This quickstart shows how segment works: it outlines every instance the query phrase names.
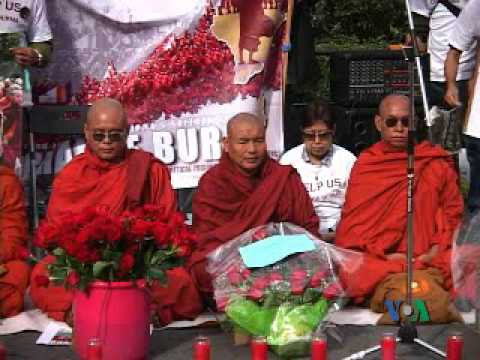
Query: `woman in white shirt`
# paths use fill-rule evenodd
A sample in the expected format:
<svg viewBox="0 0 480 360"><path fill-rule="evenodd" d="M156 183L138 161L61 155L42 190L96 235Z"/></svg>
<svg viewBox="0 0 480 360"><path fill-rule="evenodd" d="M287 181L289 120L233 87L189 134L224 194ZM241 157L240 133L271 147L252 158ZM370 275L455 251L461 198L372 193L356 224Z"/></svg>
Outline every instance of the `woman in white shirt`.
<svg viewBox="0 0 480 360"><path fill-rule="evenodd" d="M334 240L336 226L340 218L341 210L344 202L346 189L351 169L356 159L352 153L340 146L333 144L335 132L335 124L329 104L322 99L318 99L307 107L302 123L303 144L289 150L280 159L281 164L293 166L298 172L311 198L317 214L320 220L320 226L319 230L324 240Z"/></svg>

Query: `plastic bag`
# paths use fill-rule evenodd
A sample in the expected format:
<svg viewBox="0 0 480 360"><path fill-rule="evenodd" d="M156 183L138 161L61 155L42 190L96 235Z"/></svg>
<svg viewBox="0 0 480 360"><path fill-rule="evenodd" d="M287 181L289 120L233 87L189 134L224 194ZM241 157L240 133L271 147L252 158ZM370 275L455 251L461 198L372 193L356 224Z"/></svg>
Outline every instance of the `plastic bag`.
<svg viewBox="0 0 480 360"><path fill-rule="evenodd" d="M469 311L472 307L478 310L480 310L480 223L480 212L474 216L465 220L456 237L452 252L452 275L457 307L462 311Z"/></svg>
<svg viewBox="0 0 480 360"><path fill-rule="evenodd" d="M312 334L323 331L324 320L328 312L340 309L345 300L345 292L337 276L338 262L349 258L353 268L362 261L357 253L339 249L314 237L304 229L288 223L270 223L246 232L219 247L208 255L208 271L212 275L215 300L219 311L224 311L227 319L234 327L253 336L265 336L269 345L278 355L291 357L308 355ZM291 235L303 235L302 240L306 236L313 244L313 250L292 254L268 266L256 268L247 268L240 254L239 248L276 235L281 235L280 241L297 241L299 238ZM352 261L352 257L358 256L358 261Z"/></svg>

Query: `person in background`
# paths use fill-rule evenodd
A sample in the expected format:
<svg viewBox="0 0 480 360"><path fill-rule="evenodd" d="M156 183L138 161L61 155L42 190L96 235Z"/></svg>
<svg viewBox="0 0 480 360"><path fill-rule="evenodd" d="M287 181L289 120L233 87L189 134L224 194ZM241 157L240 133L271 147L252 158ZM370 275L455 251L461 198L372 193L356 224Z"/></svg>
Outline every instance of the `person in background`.
<svg viewBox="0 0 480 360"><path fill-rule="evenodd" d="M4 1L0 8L0 34L16 34L20 37L17 46L8 49L17 64L24 66L42 67L48 64L51 56L53 46L52 39L52 33L48 21L45 0L18 0L14 1Z"/></svg>
<svg viewBox="0 0 480 360"><path fill-rule="evenodd" d="M446 80L444 72L444 65L449 49L449 36L453 29L455 22L461 11L469 0L459 0L455 1L445 0L410 0L411 9L414 15L417 34L424 37L428 36L428 40L427 51L430 56L430 79L427 90L429 105L444 107L443 97L446 85ZM462 103L466 105L468 96L467 90L468 82L472 76L475 65L475 60L476 44L472 44L461 57L460 61L458 74L456 74L456 83L458 87Z"/></svg>
<svg viewBox="0 0 480 360"><path fill-rule="evenodd" d="M445 73L447 86L444 97L446 103L454 107L462 104L461 92L456 81L457 74L461 73L461 59L464 53L468 51L475 43L480 36L480 22L478 21L480 14L480 0L470 0L460 14L449 37L449 42L450 46L445 63ZM474 88L464 126L464 142L470 167L470 184L467 203L470 215L476 213L480 208L480 120L478 117L480 102L480 86L478 80L478 63L477 69L474 75L472 83L472 88ZM463 103L465 107L468 105Z"/></svg>
<svg viewBox="0 0 480 360"><path fill-rule="evenodd" d="M280 164L293 166L299 174L312 200L316 212L320 221L319 231L323 240L332 240L335 236L335 230L340 217L341 211L344 201L350 172L356 158L351 152L333 143L335 132L335 125L329 104L323 100L319 99L308 106L302 124L303 143L287 151L280 159Z"/></svg>

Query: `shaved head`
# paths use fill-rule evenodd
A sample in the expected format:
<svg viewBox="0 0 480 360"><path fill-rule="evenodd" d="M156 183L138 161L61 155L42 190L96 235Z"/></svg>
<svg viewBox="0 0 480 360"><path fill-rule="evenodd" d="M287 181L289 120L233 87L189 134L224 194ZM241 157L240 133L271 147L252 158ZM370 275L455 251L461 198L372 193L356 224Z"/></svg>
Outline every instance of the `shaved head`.
<svg viewBox="0 0 480 360"><path fill-rule="evenodd" d="M237 114L230 119L227 124L227 136L231 138L233 132L234 134L240 125L249 124L253 126L265 129L264 121L263 121L257 116L253 114L244 112Z"/></svg>
<svg viewBox="0 0 480 360"><path fill-rule="evenodd" d="M386 110L392 106L392 104L397 105L406 105L408 108L410 105L410 101L408 97L404 95L396 94L392 94L385 97L384 97L380 103L378 110L378 114L380 115L384 114Z"/></svg>
<svg viewBox="0 0 480 360"><path fill-rule="evenodd" d="M244 173L250 176L258 173L264 162L267 157L267 153L265 139L265 126L264 121L254 114L246 113L239 113L230 119L227 124L227 135L223 140L223 149L233 163Z"/></svg>
<svg viewBox="0 0 480 360"><path fill-rule="evenodd" d="M108 98L104 98L94 102L88 112L84 130L87 146L98 158L111 162L121 161L124 156L126 148L126 142L128 134L128 124L126 114L121 103L114 99Z"/></svg>
<svg viewBox="0 0 480 360"><path fill-rule="evenodd" d="M375 116L375 125L380 134L383 141L391 147L397 150L402 151L406 149L408 137L408 128L410 113L410 101L408 97L401 95L392 94L384 97L379 106L378 112Z"/></svg>
<svg viewBox="0 0 480 360"><path fill-rule="evenodd" d="M122 124L122 128L127 128L128 126L127 117L122 105L119 101L111 98L101 98L103 99L96 100L89 109L87 115L87 125L91 125L92 123L96 121L100 118L110 116L112 115L119 119Z"/></svg>

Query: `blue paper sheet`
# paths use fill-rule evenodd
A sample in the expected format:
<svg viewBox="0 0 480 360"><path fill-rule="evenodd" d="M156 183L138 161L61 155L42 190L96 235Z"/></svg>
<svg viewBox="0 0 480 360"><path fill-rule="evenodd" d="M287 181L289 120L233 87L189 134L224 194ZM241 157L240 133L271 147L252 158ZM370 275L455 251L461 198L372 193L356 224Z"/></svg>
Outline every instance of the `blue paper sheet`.
<svg viewBox="0 0 480 360"><path fill-rule="evenodd" d="M275 235L245 246L239 248L240 255L245 265L249 268L263 267L271 265L281 260L290 255L314 250L315 246L312 240L305 234L299 234L297 235Z"/></svg>

